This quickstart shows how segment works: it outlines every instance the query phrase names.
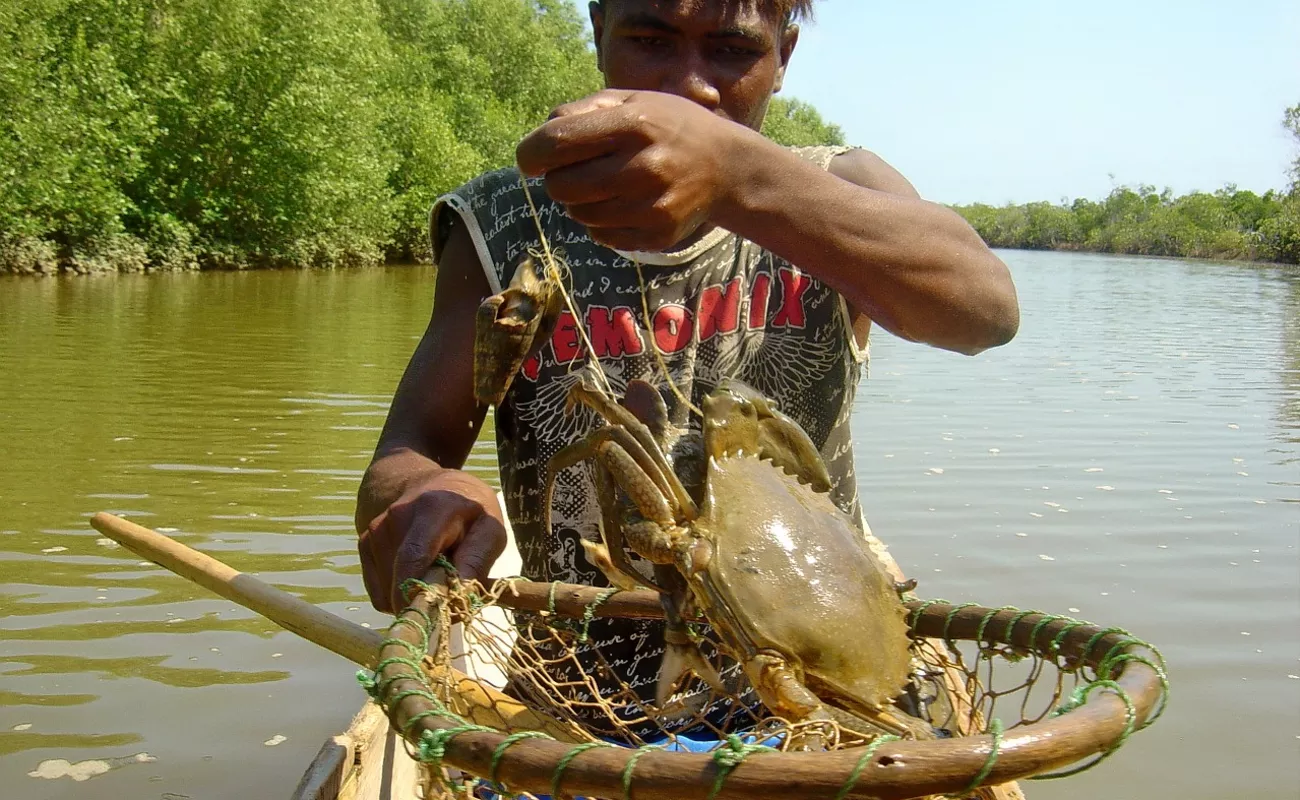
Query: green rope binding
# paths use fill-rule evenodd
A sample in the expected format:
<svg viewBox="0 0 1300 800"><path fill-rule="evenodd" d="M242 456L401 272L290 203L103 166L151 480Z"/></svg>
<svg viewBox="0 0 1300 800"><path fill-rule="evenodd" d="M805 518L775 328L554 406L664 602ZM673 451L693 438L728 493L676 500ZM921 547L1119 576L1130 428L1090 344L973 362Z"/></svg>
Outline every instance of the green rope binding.
<svg viewBox="0 0 1300 800"><path fill-rule="evenodd" d="M984 640L986 628L990 624L997 614L1003 611L1017 611L1018 609L1008 606L1004 606L996 609L992 609L986 614L982 618L977 628L974 640L978 643Z"/></svg>
<svg viewBox="0 0 1300 800"><path fill-rule="evenodd" d="M1096 758L1073 768L1062 771L1029 777L1030 780L1049 780L1073 776L1092 768L1110 756L1126 743L1129 737L1137 730L1136 707L1128 695L1119 684L1111 680L1100 680L1079 687L1073 692L1070 699L1054 712L1053 716L1060 716L1084 704L1091 693L1100 688L1108 688L1116 694L1126 706L1126 722L1125 729L1112 745Z"/></svg>
<svg viewBox="0 0 1300 800"><path fill-rule="evenodd" d="M547 613L553 616L557 614L556 607L556 591L561 582L557 581L550 582L548 593Z"/></svg>
<svg viewBox="0 0 1300 800"><path fill-rule="evenodd" d="M491 729L471 724L442 729L426 729L421 734L417 759L435 769L439 769L445 754L446 747L452 738L465 733L476 732L495 732Z"/></svg>
<svg viewBox="0 0 1300 800"><path fill-rule="evenodd" d="M844 800L856 785L865 769L879 748L888 742L902 740L896 735L883 735L876 738L869 743L853 769L835 796L834 800Z"/></svg>
<svg viewBox="0 0 1300 800"><path fill-rule="evenodd" d="M595 609L621 590L616 587L611 587L597 596L592 603L585 607L583 614L580 634L578 639L579 643L585 644L588 640L589 636L589 627L595 617Z"/></svg>
<svg viewBox="0 0 1300 800"><path fill-rule="evenodd" d="M999 757L1003 736L1003 724L1000 719L994 718L990 724L987 732L992 736L992 742L989 753L983 766L967 787L954 795L947 795L952 798L964 798L980 786L990 775Z"/></svg>
<svg viewBox="0 0 1300 800"><path fill-rule="evenodd" d="M553 738L543 732L535 731L523 731L506 736L503 740L494 750L491 758L489 772L489 780L505 789L505 784L499 780L497 775L501 761L507 749L512 745L524 739L537 738Z"/></svg>
<svg viewBox="0 0 1300 800"><path fill-rule="evenodd" d="M575 746L558 761L552 777L550 795L554 800L558 800L562 797L561 792L561 785L563 774L577 756L592 749L613 747L617 746L602 742L589 742Z"/></svg>
<svg viewBox="0 0 1300 800"><path fill-rule="evenodd" d="M639 748L631 755L626 763L621 775L621 779L623 792L623 800L632 800L632 777L635 766L638 760L648 752L654 749L659 749L649 746L644 746Z"/></svg>
<svg viewBox="0 0 1300 800"><path fill-rule="evenodd" d="M728 734L723 745L714 750L712 754L712 760L717 767L718 773L707 799L713 800L721 790L727 777L747 758L755 753L772 752L775 748L758 744L747 744L738 736L734 734Z"/></svg>

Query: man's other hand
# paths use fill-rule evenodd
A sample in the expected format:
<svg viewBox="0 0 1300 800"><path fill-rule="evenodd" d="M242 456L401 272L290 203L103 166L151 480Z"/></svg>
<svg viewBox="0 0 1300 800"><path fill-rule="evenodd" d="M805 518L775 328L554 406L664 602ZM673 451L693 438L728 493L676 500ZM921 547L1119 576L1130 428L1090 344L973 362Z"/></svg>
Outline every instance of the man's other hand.
<svg viewBox="0 0 1300 800"><path fill-rule="evenodd" d="M503 515L494 490L484 482L464 471L448 469L438 471L410 488L374 519L361 534L358 545L365 586L372 603L377 610L395 614L407 604L400 587L409 578L423 579L439 555L446 555L462 578L486 581L490 568L505 549L507 538Z"/></svg>

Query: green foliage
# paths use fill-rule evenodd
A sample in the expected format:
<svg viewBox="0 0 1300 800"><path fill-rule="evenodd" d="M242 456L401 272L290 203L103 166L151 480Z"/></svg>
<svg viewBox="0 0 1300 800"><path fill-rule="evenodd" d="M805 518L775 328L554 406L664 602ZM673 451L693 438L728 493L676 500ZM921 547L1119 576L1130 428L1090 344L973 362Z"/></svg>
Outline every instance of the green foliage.
<svg viewBox="0 0 1300 800"><path fill-rule="evenodd" d="M1035 203L994 207L981 204L954 207L992 247L1079 250L1147 255L1229 259L1249 259L1300 263L1300 196L1268 192L1262 195L1228 186L1212 194L1198 192L1175 198L1169 190L1157 193L1152 186L1118 187L1101 203L1080 199L1068 204Z"/></svg>
<svg viewBox="0 0 1300 800"><path fill-rule="evenodd" d="M843 145L845 141L842 130L835 124L824 121L816 109L809 104L799 100L774 97L769 106L761 132L778 143L789 146L830 145Z"/></svg>
<svg viewBox="0 0 1300 800"><path fill-rule="evenodd" d="M568 0L0 0L0 195L0 271L30 272L335 265L427 257L427 213L436 196L482 171L512 163L517 141L557 105L593 92L602 85L579 10ZM779 141L794 144L842 143L842 133L803 102L774 101L768 131Z"/></svg>
<svg viewBox="0 0 1300 800"><path fill-rule="evenodd" d="M113 48L96 33L92 14L75 0L5 0L0 6L0 107L6 111L0 117L0 254L18 271L47 271L59 253L78 268L93 268L100 253L121 251L122 217L134 208L125 187L142 169L142 152L152 141L155 129L151 114L125 79Z"/></svg>
<svg viewBox="0 0 1300 800"><path fill-rule="evenodd" d="M601 83L581 20L574 6L564 0L380 0L379 5L394 64L387 76L383 133L398 154L399 164L389 179L398 204L393 250L400 258L427 257L427 213L437 195L482 171L512 164L518 139L546 118L555 106L598 90Z"/></svg>
<svg viewBox="0 0 1300 800"><path fill-rule="evenodd" d="M157 115L160 133L148 156L148 169L135 185L141 212L137 228L152 242L159 257L170 247L180 259L187 244L198 246L205 260L223 268L262 264L325 265L377 259L391 227L391 197L386 184L394 159L379 133L379 80L389 55L374 6L345 0L242 0L214 3L207 0L174 0L158 18L151 36L153 75L140 75Z"/></svg>

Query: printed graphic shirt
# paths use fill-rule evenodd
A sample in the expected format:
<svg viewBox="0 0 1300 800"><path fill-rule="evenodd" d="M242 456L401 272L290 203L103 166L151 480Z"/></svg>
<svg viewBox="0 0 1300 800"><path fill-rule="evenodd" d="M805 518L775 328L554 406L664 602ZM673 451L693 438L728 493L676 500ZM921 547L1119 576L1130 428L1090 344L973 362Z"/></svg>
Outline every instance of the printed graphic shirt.
<svg viewBox="0 0 1300 800"><path fill-rule="evenodd" d="M561 448L586 436L604 423L583 406L566 413L566 398L587 355L577 328L581 325L615 393L620 396L630 380L641 379L659 388L674 426L698 436L701 421L669 388L663 369L696 406L726 378L735 378L763 393L802 427L820 449L831 476L833 501L854 519L861 521L848 420L867 353L857 347L846 302L839 294L797 266L730 232L715 228L690 247L671 253L622 253L597 244L547 196L541 179L528 179L528 189L551 247L561 254L572 274L568 288L580 318L565 310L548 345L524 365L496 413L495 422L502 489L526 578L608 586L604 575L586 560L579 540L600 541L600 519L590 461L558 474L549 530L541 500L549 461ZM459 216L467 228L493 293L508 285L521 258L541 245L517 169L507 169L483 175L438 200L430 216L435 257L440 254L451 213ZM652 699L662 647L661 627L642 622L598 621L590 630L591 641L642 696ZM845 148L797 148L796 153L824 167ZM646 306L642 306L642 287L633 258L642 268Z"/></svg>

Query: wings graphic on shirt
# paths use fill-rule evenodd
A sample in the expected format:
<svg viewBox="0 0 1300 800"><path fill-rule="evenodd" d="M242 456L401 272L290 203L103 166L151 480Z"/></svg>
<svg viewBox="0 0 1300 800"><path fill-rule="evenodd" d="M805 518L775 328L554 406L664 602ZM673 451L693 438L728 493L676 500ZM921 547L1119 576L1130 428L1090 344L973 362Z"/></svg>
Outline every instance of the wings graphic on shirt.
<svg viewBox="0 0 1300 800"><path fill-rule="evenodd" d="M815 341L784 329L769 329L759 336L738 336L722 345L713 359L701 371L700 378L715 385L727 376L743 381L770 398L791 397L807 389L830 372L839 357L839 349L833 340Z"/></svg>
<svg viewBox="0 0 1300 800"><path fill-rule="evenodd" d="M566 408L570 391L580 378L580 372L576 369L542 382L532 398L516 406L516 414L534 433L543 449L551 449L547 457L560 447L580 439L603 424L597 414L585 405L576 404L571 408ZM621 397L627 386L618 364L602 364L602 368L616 396Z"/></svg>

